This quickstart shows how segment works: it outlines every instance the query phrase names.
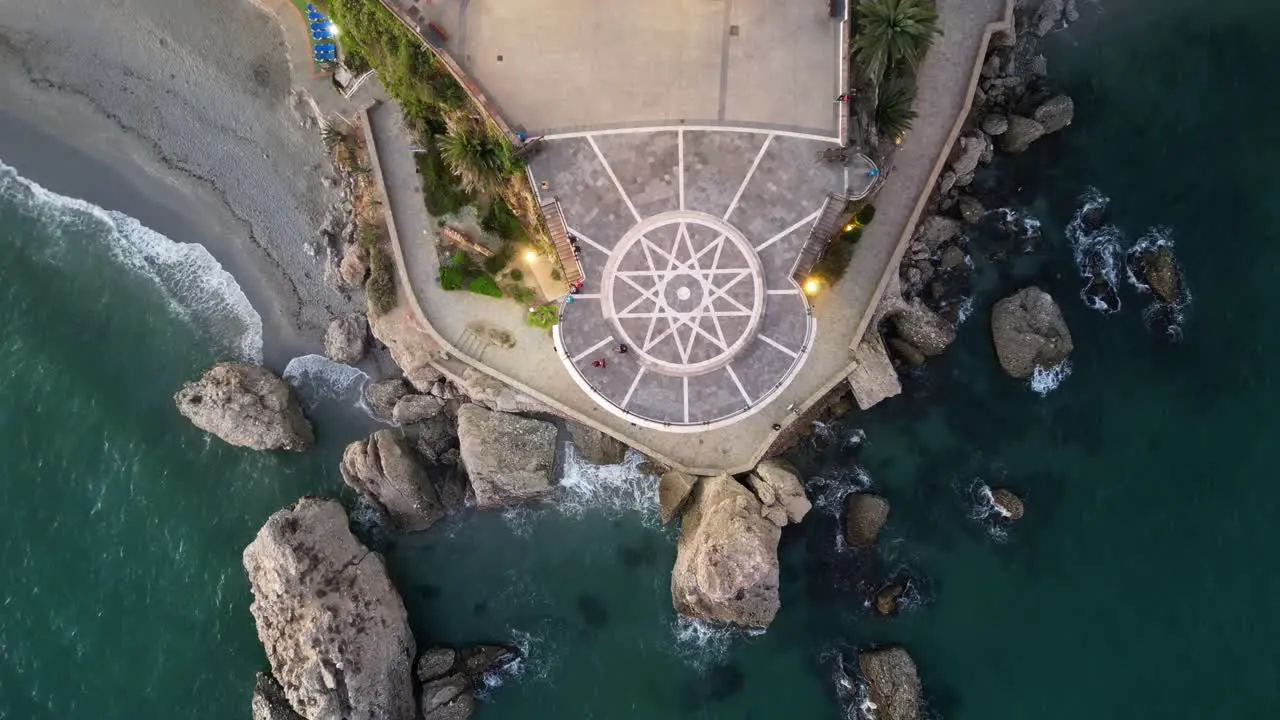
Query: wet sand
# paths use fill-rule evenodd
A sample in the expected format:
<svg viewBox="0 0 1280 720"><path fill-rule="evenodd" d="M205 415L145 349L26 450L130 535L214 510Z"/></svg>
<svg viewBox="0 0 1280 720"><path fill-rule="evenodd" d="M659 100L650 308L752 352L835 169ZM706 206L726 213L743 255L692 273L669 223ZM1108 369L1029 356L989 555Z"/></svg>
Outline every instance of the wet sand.
<svg viewBox="0 0 1280 720"><path fill-rule="evenodd" d="M325 325L334 313L361 308L361 302L336 291L325 279L325 253L319 230L338 216L338 195L323 182L333 172L316 129L302 125L308 114L304 100L293 92L281 32L276 20L246 0L123 0L109 4L84 0L53 0L28 7L6 0L0 4L0 160L52 191L130 215L177 242L200 242L234 276L263 319L266 364L280 370L292 356L319 351Z"/></svg>

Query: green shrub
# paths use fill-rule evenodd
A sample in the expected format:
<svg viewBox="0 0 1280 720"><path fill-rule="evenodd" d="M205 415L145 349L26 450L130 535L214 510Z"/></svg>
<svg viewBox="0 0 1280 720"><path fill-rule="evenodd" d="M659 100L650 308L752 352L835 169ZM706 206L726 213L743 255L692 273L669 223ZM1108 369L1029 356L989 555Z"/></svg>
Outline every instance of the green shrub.
<svg viewBox="0 0 1280 720"><path fill-rule="evenodd" d="M912 108L916 95L916 89L911 80L898 76L889 79L881 89L875 114L875 119L881 133L888 136L901 136L909 129L917 114Z"/></svg>
<svg viewBox="0 0 1280 720"><path fill-rule="evenodd" d="M876 213L876 209L874 205L868 203L861 206L857 211L854 217L858 224L865 226L870 224L873 220Z"/></svg>
<svg viewBox="0 0 1280 720"><path fill-rule="evenodd" d="M836 284L844 275L852 258L854 244L850 242L834 242L829 244L823 256L814 267L811 274L819 279L829 286Z"/></svg>
<svg viewBox="0 0 1280 720"><path fill-rule="evenodd" d="M439 276L441 288L451 291L462 289L466 283L466 278L458 268L450 266L446 266L441 268Z"/></svg>
<svg viewBox="0 0 1280 720"><path fill-rule="evenodd" d="M508 244L504 244L502 248L492 256L486 259L483 263L483 267L485 271L492 275L496 275L502 272L511 261L514 250L512 246Z"/></svg>
<svg viewBox="0 0 1280 720"><path fill-rule="evenodd" d="M527 322L531 326L543 328L550 328L557 324L559 317L553 306L542 305L534 308L532 312L528 313Z"/></svg>
<svg viewBox="0 0 1280 720"><path fill-rule="evenodd" d="M365 285L365 290L369 305L374 309L377 314L384 314L395 307L397 300L396 296L395 273L394 263L386 250L378 246L370 252L370 274Z"/></svg>
<svg viewBox="0 0 1280 720"><path fill-rule="evenodd" d="M415 162L422 181L422 189L425 207L432 216L439 217L457 212L473 201L472 195L464 190L445 164L433 142L427 139L422 147L427 151L415 154ZM424 133L425 138L434 137Z"/></svg>
<svg viewBox="0 0 1280 720"><path fill-rule="evenodd" d="M507 203L501 198L495 198L481 220L482 229L509 242L523 242L527 237L523 225Z"/></svg>
<svg viewBox="0 0 1280 720"><path fill-rule="evenodd" d="M503 293L492 278L486 275L481 275L471 279L467 284L466 289L470 292L490 297L497 298L503 297Z"/></svg>
<svg viewBox="0 0 1280 720"><path fill-rule="evenodd" d="M522 284L514 283L503 286L504 293L511 297L517 302L523 305L530 305L536 298L536 294L534 290Z"/></svg>
<svg viewBox="0 0 1280 720"><path fill-rule="evenodd" d="M462 250L457 250L450 258L448 265L459 270L463 274L468 276L476 274L477 269L474 261L469 254Z"/></svg>

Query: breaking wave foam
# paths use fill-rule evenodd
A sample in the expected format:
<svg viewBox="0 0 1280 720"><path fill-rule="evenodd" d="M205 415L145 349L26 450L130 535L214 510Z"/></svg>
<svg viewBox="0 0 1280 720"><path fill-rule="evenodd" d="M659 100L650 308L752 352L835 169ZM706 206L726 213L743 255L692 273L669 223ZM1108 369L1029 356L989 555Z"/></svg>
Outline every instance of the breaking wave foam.
<svg viewBox="0 0 1280 720"><path fill-rule="evenodd" d="M1086 305L1100 312L1111 314L1119 311L1121 305L1117 292L1124 234L1117 226L1101 223L1111 199L1095 188L1089 187L1080 198L1080 206L1066 227L1066 235L1072 246L1074 258L1078 271L1088 282L1079 294Z"/></svg>
<svg viewBox="0 0 1280 720"><path fill-rule="evenodd" d="M640 515L644 524L650 527L658 527L658 483L656 478L640 469L644 457L630 449L621 464L597 466L581 458L572 443L567 443L566 447L563 476L560 481L555 504L565 514L578 517L589 510L601 511L611 516L634 512Z"/></svg>
<svg viewBox="0 0 1280 720"><path fill-rule="evenodd" d="M1059 365L1046 369L1037 365L1029 382L1030 388L1042 397L1046 396L1060 385L1072 373L1072 366L1069 360L1065 360Z"/></svg>
<svg viewBox="0 0 1280 720"><path fill-rule="evenodd" d="M305 409L311 410L326 400L345 402L361 407L371 414L363 398L363 388L370 378L367 374L357 368L335 362L322 355L312 354L293 358L284 369L282 376L297 392Z"/></svg>
<svg viewBox="0 0 1280 720"><path fill-rule="evenodd" d="M969 518L981 524L989 537L998 542L1005 542L1008 538L1008 515L1005 510L995 503L992 489L980 478L974 478L968 487L967 492L970 509Z"/></svg>
<svg viewBox="0 0 1280 720"><path fill-rule="evenodd" d="M144 226L138 220L119 212L109 211L85 201L57 194L19 175L17 170L0 161L0 193L21 203L24 211L32 214L54 230L69 227L97 230L95 234L105 239L112 255L121 265L148 278L163 292L173 311L222 343L241 360L260 364L263 352L263 322L236 281L202 245L178 242Z"/></svg>
<svg viewBox="0 0 1280 720"><path fill-rule="evenodd" d="M675 654L691 666L702 669L721 662L725 659L734 641L740 638L758 636L765 633L763 629L745 630L729 625L716 624L693 618L678 616L672 625Z"/></svg>

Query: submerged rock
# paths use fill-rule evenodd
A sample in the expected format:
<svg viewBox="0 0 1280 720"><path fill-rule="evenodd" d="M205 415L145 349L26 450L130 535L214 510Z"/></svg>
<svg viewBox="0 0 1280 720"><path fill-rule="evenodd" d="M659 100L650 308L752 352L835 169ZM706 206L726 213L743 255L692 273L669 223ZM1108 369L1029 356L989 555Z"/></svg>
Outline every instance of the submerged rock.
<svg viewBox="0 0 1280 720"><path fill-rule="evenodd" d="M913 298L909 304L890 318L898 335L929 357L941 354L956 338L956 328L944 318L931 310L918 298Z"/></svg>
<svg viewBox="0 0 1280 720"><path fill-rule="evenodd" d="M382 557L366 548L350 532L345 511L337 502L305 497L291 507L274 513L242 554L254 598L250 608L274 675L293 709L306 718L342 718L346 720L411 720L416 714L410 671L416 648L403 603L389 579Z"/></svg>
<svg viewBox="0 0 1280 720"><path fill-rule="evenodd" d="M890 616L898 613L898 601L905 591L905 586L899 583L892 583L880 589L875 596L875 608L878 615L885 616Z"/></svg>
<svg viewBox="0 0 1280 720"><path fill-rule="evenodd" d="M597 465L612 465L622 463L628 446L599 430L570 420L567 425L573 444L580 456L588 462Z"/></svg>
<svg viewBox="0 0 1280 720"><path fill-rule="evenodd" d="M665 525L681 514L697 480L695 476L674 470L664 473L661 477L659 483L660 522Z"/></svg>
<svg viewBox="0 0 1280 720"><path fill-rule="evenodd" d="M333 318L326 331L324 344L326 357L335 362L351 365L359 362L365 356L369 331L367 317L360 313L349 313Z"/></svg>
<svg viewBox="0 0 1280 720"><path fill-rule="evenodd" d="M1002 515L1010 520L1016 521L1022 518L1024 511L1024 505L1022 500L1012 492L1006 489L996 489L992 491L992 502L998 512Z"/></svg>
<svg viewBox="0 0 1280 720"><path fill-rule="evenodd" d="M865 549L875 545L880 531L886 522L890 508L888 501L882 497L869 493L850 493L845 499L844 520L844 539L847 546L854 549Z"/></svg>
<svg viewBox="0 0 1280 720"><path fill-rule="evenodd" d="M761 516L761 503L751 492L727 474L703 479L697 485L683 520L671 585L673 605L679 614L708 621L732 623L744 627L767 627L779 609L778 585L779 571L777 548L781 532L777 525Z"/></svg>
<svg viewBox="0 0 1280 720"><path fill-rule="evenodd" d="M305 451L315 443L313 430L287 383L266 368L240 363L219 363L203 373L199 380L185 383L173 398L180 413L199 428L216 436L230 444L257 450L278 450Z"/></svg>
<svg viewBox="0 0 1280 720"><path fill-rule="evenodd" d="M547 422L489 410L473 404L465 404L458 410L458 435L462 462L469 476L478 507L482 509L508 506L542 498L552 490L552 471L554 466L556 427Z"/></svg>
<svg viewBox="0 0 1280 720"><path fill-rule="evenodd" d="M444 507L419 458L404 440L390 429L376 431L368 440L352 442L345 450L340 467L343 478L348 485L380 506L399 530L410 532L425 530L444 516Z"/></svg>
<svg viewBox="0 0 1280 720"><path fill-rule="evenodd" d="M1068 357L1073 349L1071 336L1059 308L1051 296L1033 285L995 303L992 313L992 331L996 352L1002 368L1012 377L1022 379L1030 378L1036 367L1047 369L1057 366Z"/></svg>
<svg viewBox="0 0 1280 720"><path fill-rule="evenodd" d="M876 720L919 720L922 715L922 698L921 685L914 662L907 652L899 646L881 649L860 651L858 659L861 673L867 684L868 700L876 706Z"/></svg>
<svg viewBox="0 0 1280 720"><path fill-rule="evenodd" d="M413 392L413 388L404 380L400 378L391 378L369 383L365 388L364 393L365 401L375 416L386 421L392 421L396 404L404 397Z"/></svg>
<svg viewBox="0 0 1280 720"><path fill-rule="evenodd" d="M252 720L307 720L295 712L289 703L279 683L268 673L258 672L251 703Z"/></svg>

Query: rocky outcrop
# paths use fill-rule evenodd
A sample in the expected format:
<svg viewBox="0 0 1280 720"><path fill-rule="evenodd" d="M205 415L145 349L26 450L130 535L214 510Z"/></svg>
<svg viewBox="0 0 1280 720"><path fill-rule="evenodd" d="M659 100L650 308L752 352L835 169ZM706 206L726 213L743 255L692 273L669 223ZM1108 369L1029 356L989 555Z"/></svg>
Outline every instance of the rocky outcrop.
<svg viewBox="0 0 1280 720"><path fill-rule="evenodd" d="M391 417L392 421L399 425L405 425L417 423L433 418L442 412L445 406L445 401L438 397L431 395L407 394L397 400L392 410Z"/></svg>
<svg viewBox="0 0 1280 720"><path fill-rule="evenodd" d="M1157 299L1164 303L1177 304L1181 293L1181 285L1175 257L1172 250L1166 245L1137 249L1129 256L1128 263L1135 276L1140 278L1150 289Z"/></svg>
<svg viewBox="0 0 1280 720"><path fill-rule="evenodd" d="M961 215L965 222L971 224L976 224L981 220L986 211L982 203L971 195L962 195L957 200L957 205ZM947 249L949 251L959 249L952 247Z"/></svg>
<svg viewBox="0 0 1280 720"><path fill-rule="evenodd" d="M899 583L892 583L878 590L874 602L876 613L882 616L892 616L898 612L899 600L905 591L905 586Z"/></svg>
<svg viewBox="0 0 1280 720"><path fill-rule="evenodd" d="M557 430L554 425L539 420L488 410L472 403L460 407L458 414L458 432L461 460L468 474L479 509L502 507L539 499L551 491Z"/></svg>
<svg viewBox="0 0 1280 720"><path fill-rule="evenodd" d="M355 490L381 507L399 530L409 532L424 531L444 516L444 507L439 496L419 458L406 442L393 431L384 429L376 432L365 441L352 442L345 450L340 467L344 481Z"/></svg>
<svg viewBox="0 0 1280 720"><path fill-rule="evenodd" d="M960 138L953 152L953 159L951 165L951 171L959 178L972 174L977 168L989 140L980 134L970 134Z"/></svg>
<svg viewBox="0 0 1280 720"><path fill-rule="evenodd" d="M368 550L349 532L347 515L337 502L305 497L291 507L273 514L244 552L243 560L254 598L250 608L270 665L293 709L307 719L412 720L415 714L410 668L416 649L403 603L391 583L381 556Z"/></svg>
<svg viewBox="0 0 1280 720"><path fill-rule="evenodd" d="M1060 94L1050 98L1038 106L1032 114L1032 119L1043 127L1046 134L1058 132L1071 124L1074 118L1074 101L1069 95Z"/></svg>
<svg viewBox="0 0 1280 720"><path fill-rule="evenodd" d="M413 389L406 381L400 378L390 378L370 383L364 388L364 398L366 403L375 416L386 421L392 421L395 407L400 399L412 393Z"/></svg>
<svg viewBox="0 0 1280 720"><path fill-rule="evenodd" d="M1065 0L1042 0L1041 4L1037 9L1031 21L1030 29L1039 37L1043 37L1053 31L1062 22L1065 8Z"/></svg>
<svg viewBox="0 0 1280 720"><path fill-rule="evenodd" d="M420 683L419 704L423 720L462 720L471 716L475 708L474 692L484 686L485 673L503 668L519 659L519 652L506 646L486 645L466 649L461 652L445 647L428 648L415 664L415 674Z"/></svg>
<svg viewBox="0 0 1280 720"><path fill-rule="evenodd" d="M402 427L401 431L424 461L431 464L455 464L458 459L456 424L446 415L440 414L426 420Z"/></svg>
<svg viewBox="0 0 1280 720"><path fill-rule="evenodd" d="M351 289L362 288L369 271L367 253L361 243L350 243L344 248L339 265L339 274L346 287Z"/></svg>
<svg viewBox="0 0 1280 720"><path fill-rule="evenodd" d="M1030 378L1036 367L1047 369L1057 366L1068 357L1073 349L1071 336L1059 308L1049 295L1033 285L995 303L992 313L992 332L997 356L1002 367L1010 376L1020 379Z"/></svg>
<svg viewBox="0 0 1280 720"><path fill-rule="evenodd" d="M1006 489L996 489L992 491L992 503L995 508L1001 515L1010 520L1015 521L1020 520L1024 513L1024 505L1022 500L1012 492Z"/></svg>
<svg viewBox="0 0 1280 720"><path fill-rule="evenodd" d="M921 222L913 240L920 243L930 253L936 252L943 246L958 237L963 231L963 225L955 219L938 215L933 215L926 218Z"/></svg>
<svg viewBox="0 0 1280 720"><path fill-rule="evenodd" d="M333 317L326 331L324 347L326 357L335 362L351 365L358 363L364 356L367 348L368 324L366 316L360 313L351 313Z"/></svg>
<svg viewBox="0 0 1280 720"><path fill-rule="evenodd" d="M435 647L424 650L415 664L415 675L419 681L424 683L450 673L456 663L458 654L455 649L447 647Z"/></svg>
<svg viewBox="0 0 1280 720"><path fill-rule="evenodd" d="M940 355L956 338L956 328L944 318L931 310L918 298L914 298L905 308L891 317L894 328L899 336L928 356Z"/></svg>
<svg viewBox="0 0 1280 720"><path fill-rule="evenodd" d="M760 462L749 477L749 483L764 507L766 516L780 517L779 527L788 523L795 524L801 522L812 506L805 493L803 485L796 469L789 463L776 457Z"/></svg>
<svg viewBox="0 0 1280 720"><path fill-rule="evenodd" d="M674 608L682 615L714 622L725 622L747 627L764 627L770 624L779 607L778 587L779 577L777 547L781 532L779 526L763 517L760 501L748 490L727 474L699 480L683 518L671 586Z"/></svg>
<svg viewBox="0 0 1280 720"><path fill-rule="evenodd" d="M621 463L625 457L627 446L610 436L598 430L574 421L568 421L567 425L573 444L580 457L593 464L600 465L612 465Z"/></svg>
<svg viewBox="0 0 1280 720"><path fill-rule="evenodd" d="M412 311L410 302L403 295L405 289L397 282L397 292L401 294L396 307L385 313L369 317L371 334L387 347L396 366L400 368L405 377L419 392L426 393L443 376L433 363L438 362L444 353L437 342L418 322Z"/></svg>
<svg viewBox="0 0 1280 720"><path fill-rule="evenodd" d="M890 508L888 500L871 493L850 493L845 499L844 518L844 539L847 546L854 549L865 549L875 545L880 531L886 522Z"/></svg>
<svg viewBox="0 0 1280 720"><path fill-rule="evenodd" d="M492 410L505 413L532 413L555 414L551 408L520 391L516 390L496 379L469 368L463 372L461 388L473 403Z"/></svg>
<svg viewBox="0 0 1280 720"><path fill-rule="evenodd" d="M981 122L981 130L989 136L996 137L1005 133L1009 128L1009 121L1008 117L998 114L993 114L985 116Z"/></svg>
<svg viewBox="0 0 1280 720"><path fill-rule="evenodd" d="M1010 115L1008 119L1008 127L1006 132L999 137L1001 150L1010 153L1017 153L1024 152L1035 141L1047 134L1046 128L1038 122L1032 119L1018 115Z"/></svg>
<svg viewBox="0 0 1280 720"><path fill-rule="evenodd" d="M919 720L922 716L922 695L920 682L914 662L907 652L899 646L881 649L860 651L858 659L860 672L867 684L868 699L876 708L876 720Z"/></svg>
<svg viewBox="0 0 1280 720"><path fill-rule="evenodd" d="M279 684L270 674L258 672L251 703L252 720L307 720L294 711Z"/></svg>
<svg viewBox="0 0 1280 720"><path fill-rule="evenodd" d="M180 413L199 428L216 436L230 444L257 450L279 450L302 451L310 448L315 442L312 428L288 385L272 372L262 367L238 363L220 363L207 370L198 381L185 383L173 398Z"/></svg>
<svg viewBox="0 0 1280 720"><path fill-rule="evenodd" d="M859 408L865 410L888 398L899 395L902 391L901 382L886 351L882 336L873 330L865 335L854 354L854 360L858 363L847 379Z"/></svg>
<svg viewBox="0 0 1280 720"><path fill-rule="evenodd" d="M659 510L661 523L665 525L682 513L696 483L697 477L675 470L664 473L661 477L659 483Z"/></svg>

